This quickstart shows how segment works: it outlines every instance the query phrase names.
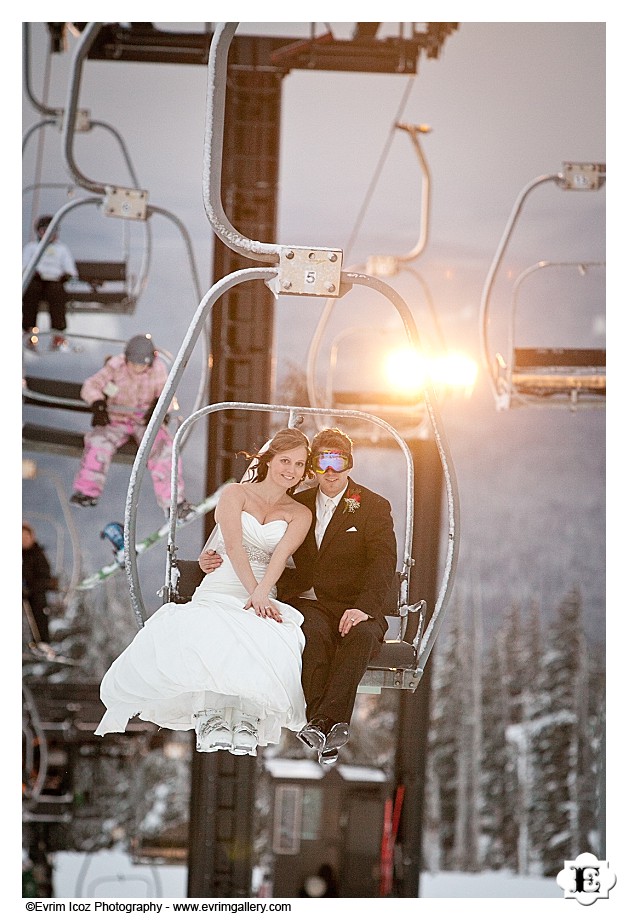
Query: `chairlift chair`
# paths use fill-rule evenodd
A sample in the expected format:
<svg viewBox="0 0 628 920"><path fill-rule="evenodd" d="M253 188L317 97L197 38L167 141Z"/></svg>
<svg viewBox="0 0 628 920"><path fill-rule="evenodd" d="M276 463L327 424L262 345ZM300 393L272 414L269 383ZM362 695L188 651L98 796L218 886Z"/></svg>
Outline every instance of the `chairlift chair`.
<svg viewBox="0 0 628 920"><path fill-rule="evenodd" d="M129 233L127 224L123 223L123 243L120 257L116 259L96 260L75 259L78 276L65 282L66 313L109 313L123 315L134 314L141 292L146 284L148 267L150 260L150 235L146 232L138 278L132 276L129 269ZM86 200L84 196L75 197L77 190L82 191L73 185L54 183L38 183L26 188L23 193L48 187L64 189L68 198L78 207Z"/></svg>
<svg viewBox="0 0 628 920"><path fill-rule="evenodd" d="M94 204L101 208L105 216L122 220L126 233L129 220L144 223L147 243L138 277L131 290L128 269L125 262L107 262L85 261L77 263L81 281L72 287L81 287L81 290L71 290L70 308L76 312L133 312L140 292L145 286L151 250L150 218L159 214L174 223L185 244L194 287L200 300L200 285L190 237L183 223L171 211L148 203L148 191L140 187L122 140L118 136L133 183L132 187L123 187L110 181L95 180L85 175L79 168L74 155L74 138L77 131L83 130L83 120L78 105L83 66L90 49L104 24L93 22L88 24L77 43L72 59L66 106L62 113L62 148L66 169L77 185L87 193L86 197L67 204L57 211L36 253L24 272L22 282L24 291L35 271L37 263L50 237L66 213L79 206ZM203 339L203 358L194 407L201 405L205 398L208 368L207 341ZM25 46L28 47L28 30L25 28Z"/></svg>
<svg viewBox="0 0 628 920"><path fill-rule="evenodd" d="M606 352L605 348L545 347L522 347L516 344L519 340L516 322L519 310L520 294L524 281L540 273L546 274L549 269L569 270L577 278L586 278L595 268L605 270L605 262L556 262L544 261L535 264L521 273L514 283L509 333L508 353L506 359L498 352L496 359L498 387L505 407L568 403L573 409L577 406L599 406L605 404L606 386Z"/></svg>
<svg viewBox="0 0 628 920"><path fill-rule="evenodd" d="M597 191L605 185L606 167L604 163L586 163L564 162L561 173L539 177L526 185L516 201L484 284L480 313L480 331L484 364L488 374L497 409L502 410L525 406L564 405L574 409L578 406L604 406L606 393L606 352L604 348L549 347L545 345L520 347L516 339L516 321L520 289L524 281L540 270L556 267L576 269L582 277L592 268L605 268L605 263L589 261L560 262L542 261L524 270L514 282L509 317L509 340L507 349L492 356L489 341L489 305L497 274L528 195L543 183L552 182L563 191Z"/></svg>
<svg viewBox="0 0 628 920"><path fill-rule="evenodd" d="M316 299L343 296L356 285L369 287L383 295L397 309L411 345L419 349L420 344L413 316L403 298L385 282L365 274L342 271L342 251L331 247L287 246L250 240L236 230L225 214L221 199L221 172L228 49L238 23L219 23L214 31L208 62L208 106L204 166L204 205L209 222L219 238L232 250L257 262L270 261L274 266L240 269L217 281L202 299L186 334L138 450L130 476L126 502L124 538L125 566L133 609L139 628L143 628L145 612L137 570L136 519L140 487L152 446L171 399L215 302L235 285L253 280L262 280L275 295L294 294ZM293 426L297 415L308 415L368 418L388 431L402 449L407 459L407 508L405 545L400 583L401 600L393 614L399 617L399 629L395 638L381 652L399 656L369 667L371 689L390 687L415 691L437 637L452 587L459 546L458 524L459 506L456 479L445 436L439 423L439 413L428 382L425 387L424 402L443 470L447 499L449 530L443 577L434 610L428 620L423 601L410 608L408 603L413 521L413 494L410 490L413 479L412 455L404 441L386 421L363 413L342 409L279 406L251 403L220 403L200 409L183 421L174 438L171 487L171 501L165 585L162 590L162 599L167 602L174 594L175 583L171 575L176 559L175 543L177 492L176 471L179 447L189 428L200 416L229 408L242 408L248 411L289 412ZM409 621L410 613L416 621L416 631Z"/></svg>
<svg viewBox="0 0 628 920"><path fill-rule="evenodd" d="M75 260L79 278L65 284L68 297L66 309L70 313L86 313L90 312L124 314L133 314L140 294L145 286L147 269L150 259L150 232L146 224L145 244L141 267L137 279L131 277L128 267L128 225L123 222L124 248L124 258L117 260ZM65 122L71 120L72 124L66 128L72 145L75 133L86 133L97 127L103 128L112 134L118 145L134 186L139 185L127 148L117 129L107 123L91 119L89 110L77 108L78 86L80 79L80 68L73 67L71 81L71 102L66 112L63 108L51 108L36 98L32 89L30 71L30 23L24 23L23 34L24 66L24 85L26 93L35 109L44 116L42 121L32 126L24 136L22 150L24 154L28 141L35 131L50 125L62 130ZM37 191L46 187L61 187L66 189L68 196L73 195L77 189L92 191L98 190L88 183L80 181L75 185L36 182L23 192Z"/></svg>
<svg viewBox="0 0 628 920"><path fill-rule="evenodd" d="M373 415L352 409L300 407L252 403L226 402L203 407L182 422L174 438L172 470L176 470L181 439L186 437L192 425L202 417L217 411L234 410L289 413L292 426L297 416L339 417L368 421L383 428L397 441L407 459L406 535L402 569L398 578L398 594L390 609L388 634L378 656L369 666L360 686L362 692L380 693L383 688L416 690L441 625L458 551L458 501L454 475L448 458L443 432L438 428L436 407L425 394L426 412L435 428L435 437L444 469L448 496L449 524L448 556L441 588L434 611L428 621L426 601L422 600L412 606L408 601L413 521L413 460L407 444L389 423ZM139 489L153 442L171 396L177 385L205 321L206 313L226 286L257 278L273 280L277 273L275 269L242 269L216 283L201 303L174 364L136 455L129 482L125 512L125 564L131 592L131 599L138 624L142 629L144 611L137 571L135 526ZM187 602L203 575L197 562L177 559L175 542L177 486L176 476L171 481L171 506L165 586L160 591L163 602ZM411 315L399 295L379 280L355 275L355 281L385 291L411 327Z"/></svg>
<svg viewBox="0 0 628 920"><path fill-rule="evenodd" d="M370 664L360 686L362 692L380 693L383 688L416 690L423 671L423 665L419 663L419 653L426 623L427 603L423 600L411 605L408 599L410 573L413 562L411 557L413 519L413 495L414 465L410 451L398 432L387 422L367 413L349 410L335 410L335 414L351 419L370 422L386 430L394 439L402 451L406 460L406 522L402 569L397 574L389 600L388 629L387 636L378 655ZM205 575L196 560L182 560L177 558L175 544L169 541L166 584L161 592L164 602L187 603ZM240 411L288 412L288 427L298 427L307 415L315 416L328 415L330 410L307 407L231 402L205 407L183 422L180 430L175 437L173 465L176 461L177 441L186 428L212 412L233 409Z"/></svg>

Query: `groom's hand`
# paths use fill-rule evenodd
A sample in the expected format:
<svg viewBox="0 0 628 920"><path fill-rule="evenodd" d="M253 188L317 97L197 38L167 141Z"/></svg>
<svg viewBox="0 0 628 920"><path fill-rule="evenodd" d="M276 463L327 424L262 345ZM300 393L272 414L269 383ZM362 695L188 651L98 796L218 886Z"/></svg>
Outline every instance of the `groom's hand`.
<svg viewBox="0 0 628 920"><path fill-rule="evenodd" d="M202 552L198 559L199 565L203 572L207 574L212 572L218 568L222 563L222 557L214 550L209 549Z"/></svg>
<svg viewBox="0 0 628 920"><path fill-rule="evenodd" d="M344 612L339 622L339 631L342 637L347 635L353 627L355 627L358 623L370 619L369 615L362 611L356 608L350 608Z"/></svg>

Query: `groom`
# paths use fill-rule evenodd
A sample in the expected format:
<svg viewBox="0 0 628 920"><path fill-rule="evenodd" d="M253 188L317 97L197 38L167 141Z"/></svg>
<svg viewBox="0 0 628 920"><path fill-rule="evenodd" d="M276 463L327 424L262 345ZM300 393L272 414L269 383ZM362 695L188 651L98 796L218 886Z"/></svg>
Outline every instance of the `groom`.
<svg viewBox="0 0 628 920"><path fill-rule="evenodd" d="M358 686L370 660L376 656L386 632L387 602L396 571L397 551L390 505L387 499L348 478L353 465L352 440L337 428L321 430L311 444L311 466L319 486L295 494L294 498L312 510L312 525L303 543L293 554L294 568L286 568L278 583L278 598L297 608L304 616L303 630L306 640L303 656L302 679L308 723L296 736L305 744L316 751L320 764L334 764L338 758L339 748L349 740L349 727Z"/></svg>

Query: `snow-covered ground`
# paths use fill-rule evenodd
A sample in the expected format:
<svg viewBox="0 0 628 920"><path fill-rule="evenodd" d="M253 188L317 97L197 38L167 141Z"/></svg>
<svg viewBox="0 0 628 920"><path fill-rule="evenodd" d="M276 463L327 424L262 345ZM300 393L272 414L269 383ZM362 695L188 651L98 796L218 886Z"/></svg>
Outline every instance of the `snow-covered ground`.
<svg viewBox="0 0 628 920"><path fill-rule="evenodd" d="M435 874L423 873L420 879L420 894L423 898L562 898L564 894L555 879L542 877L518 876L508 872L467 873L455 872L440 872Z"/></svg>
<svg viewBox="0 0 628 920"><path fill-rule="evenodd" d="M182 898L186 898L187 867L170 866L157 868L133 865L124 852L107 851L91 855L75 853L59 853L55 855L54 884L56 898ZM509 873L493 872L478 874L444 872L435 874L423 873L420 880L421 899L450 898L511 899L530 898L563 898L563 893L555 879L517 876Z"/></svg>

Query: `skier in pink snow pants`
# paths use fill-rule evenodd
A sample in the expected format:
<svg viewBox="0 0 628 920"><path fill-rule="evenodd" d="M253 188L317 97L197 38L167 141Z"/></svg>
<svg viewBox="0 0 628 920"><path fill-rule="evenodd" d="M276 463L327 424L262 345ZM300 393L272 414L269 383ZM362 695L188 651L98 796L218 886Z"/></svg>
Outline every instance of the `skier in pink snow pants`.
<svg viewBox="0 0 628 920"><path fill-rule="evenodd" d="M139 445L167 378L166 368L161 361L155 361L156 353L151 335L136 335L127 342L124 353L108 359L102 369L84 381L80 396L92 408L92 429L83 436L85 446L80 468L75 478L70 501L84 507L95 506L103 491L111 461L116 451L132 437ZM158 432L147 463L157 501L168 518L171 495L170 484L173 440L164 423ZM194 511L194 507L181 497L177 505L177 518L182 521ZM185 493L180 459L177 474L177 495L182 497Z"/></svg>

